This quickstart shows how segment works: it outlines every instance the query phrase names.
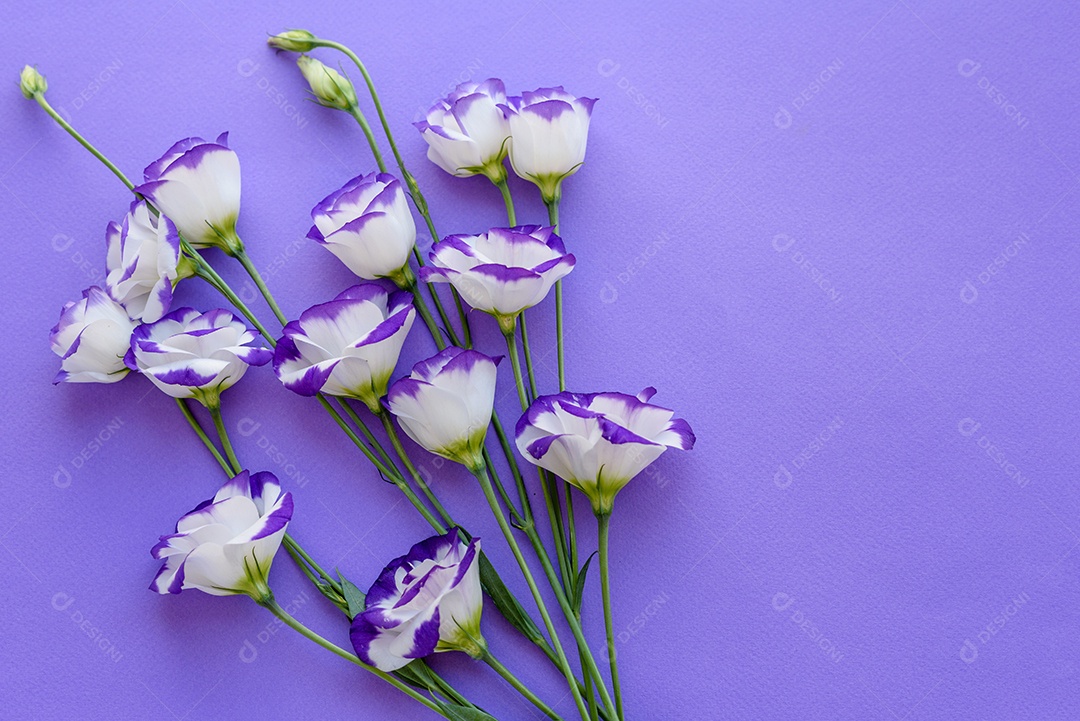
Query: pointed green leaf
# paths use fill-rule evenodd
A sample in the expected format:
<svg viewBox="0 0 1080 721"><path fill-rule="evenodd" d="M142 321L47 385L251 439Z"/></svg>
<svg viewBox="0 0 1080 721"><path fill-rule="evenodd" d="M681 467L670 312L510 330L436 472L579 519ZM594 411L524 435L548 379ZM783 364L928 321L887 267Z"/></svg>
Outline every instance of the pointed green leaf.
<svg viewBox="0 0 1080 721"><path fill-rule="evenodd" d="M583 600L584 591L587 574L591 561L596 554L596 551L587 558L576 578L573 591L572 606L575 613L580 617L580 612Z"/></svg>
<svg viewBox="0 0 1080 721"><path fill-rule="evenodd" d="M441 707L451 721L497 721L494 717L479 709L467 707L449 703L441 703Z"/></svg>
<svg viewBox="0 0 1080 721"><path fill-rule="evenodd" d="M351 620L364 610L365 606L365 594L338 571L339 580L345 600L347 604L347 614Z"/></svg>

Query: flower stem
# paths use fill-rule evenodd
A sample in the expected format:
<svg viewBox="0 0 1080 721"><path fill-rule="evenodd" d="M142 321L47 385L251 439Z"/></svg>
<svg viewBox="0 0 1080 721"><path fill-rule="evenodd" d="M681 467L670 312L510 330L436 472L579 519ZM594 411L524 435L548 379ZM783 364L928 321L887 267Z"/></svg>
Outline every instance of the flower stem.
<svg viewBox="0 0 1080 721"><path fill-rule="evenodd" d="M241 249L234 255L251 278L277 319L283 326L288 323L288 319L283 313L265 283L261 275L245 250Z"/></svg>
<svg viewBox="0 0 1080 721"><path fill-rule="evenodd" d="M208 407L208 409L214 424L229 462L235 475L243 471L243 467L240 463L236 455L223 422L220 405L215 404Z"/></svg>
<svg viewBox="0 0 1080 721"><path fill-rule="evenodd" d="M506 209L509 224L512 228L517 225L515 208L507 180L504 173L504 177L499 181L494 183L499 189L501 193Z"/></svg>
<svg viewBox="0 0 1080 721"><path fill-rule="evenodd" d="M564 331L563 316L562 283L561 278L555 285L556 326L557 340L559 391L565 391L566 387L565 372ZM559 234L559 199L555 199L547 204L550 224L554 227L555 232Z"/></svg>
<svg viewBox="0 0 1080 721"><path fill-rule="evenodd" d="M347 46L330 40L315 38L310 41L313 46L336 49L346 55L357 67L364 79L384 132L400 172L415 206L424 219L434 244L440 241L440 237L435 227L426 201L414 177L410 174L398 149L373 81L365 66L358 56ZM462 327L465 347L471 347L471 332L460 297L455 290L451 290ZM459 342L434 288L429 283L429 291L453 344L458 346ZM423 260L418 250L414 248L414 254L419 265L424 266Z"/></svg>
<svg viewBox="0 0 1080 721"><path fill-rule="evenodd" d="M527 313L524 310L519 316L519 322L522 339L522 344L526 371L528 379L532 398L538 397L537 387L532 360L532 355L528 337L526 318Z"/></svg>
<svg viewBox="0 0 1080 721"><path fill-rule="evenodd" d="M400 472L396 465L387 452L350 404L347 399L338 398L340 405L352 421L354 425L358 427L372 448L373 447L386 467L396 472L400 476Z"/></svg>
<svg viewBox="0 0 1080 721"><path fill-rule="evenodd" d="M446 348L446 343L422 295L419 291L417 283L413 282L409 289L413 296L415 308L427 327L437 347L440 351Z"/></svg>
<svg viewBox="0 0 1080 721"><path fill-rule="evenodd" d="M487 472L486 466L482 463L470 469L479 482L489 505L504 536L521 570L539 611L559 660L559 666L563 672L582 718L588 720L588 710L581 695L575 676L560 642L544 601L510 526L500 507Z"/></svg>
<svg viewBox="0 0 1080 721"><path fill-rule="evenodd" d="M506 341L508 352L513 370L517 390L521 407L523 411L527 410L529 406L529 400L528 395L522 375L522 371L517 349L515 332L512 328L504 332L504 337Z"/></svg>
<svg viewBox="0 0 1080 721"><path fill-rule="evenodd" d="M607 648L610 666L613 693L615 698L617 718L622 721L624 717L620 685L617 664L610 591L608 542L609 536L610 514L597 514L599 545L599 559L603 604L607 642Z"/></svg>
<svg viewBox="0 0 1080 721"><path fill-rule="evenodd" d="M387 411L383 410L377 414L387 434L392 446L400 458L406 469L439 515L448 526L455 526L453 520L417 469L408 455L390 415Z"/></svg>
<svg viewBox="0 0 1080 721"><path fill-rule="evenodd" d="M361 661L358 657L324 638L291 616L272 597L261 604L269 610L286 625L317 644L350 662L372 673L431 710L445 718L449 718L442 710L439 705L421 694L393 676Z"/></svg>
<svg viewBox="0 0 1080 721"><path fill-rule="evenodd" d="M176 403L191 427L222 468L225 473L231 478L233 474L232 467L213 443L205 432L187 403L185 399L175 398Z"/></svg>
<svg viewBox="0 0 1080 721"><path fill-rule="evenodd" d="M486 649L480 659L494 670L524 697L534 705L550 719L562 720L555 712L542 701L522 682Z"/></svg>
<svg viewBox="0 0 1080 721"><path fill-rule="evenodd" d="M360 109L357 105L352 105L347 112L356 120L364 134L376 162L381 173L387 173L385 162L379 149L370 125Z"/></svg>
<svg viewBox="0 0 1080 721"><path fill-rule="evenodd" d="M135 186L120 169L90 143L54 110L42 94L34 94L34 99L42 108L51 117L80 144L100 161L120 179L130 191Z"/></svg>

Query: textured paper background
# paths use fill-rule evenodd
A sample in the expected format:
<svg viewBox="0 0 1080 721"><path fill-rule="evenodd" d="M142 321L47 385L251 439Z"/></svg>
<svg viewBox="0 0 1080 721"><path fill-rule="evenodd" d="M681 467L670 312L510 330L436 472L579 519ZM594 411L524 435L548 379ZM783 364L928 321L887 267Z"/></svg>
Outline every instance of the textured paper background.
<svg viewBox="0 0 1080 721"><path fill-rule="evenodd" d="M614 524L614 581L627 705L634 719L1060 719L1080 717L1080 630L1077 343L1080 194L1078 11L1068 3L847 2L826 11L806 3L576 3L564 2L264 4L171 0L9 9L4 39L0 211L5 224L5 501L0 507L0 594L6 627L0 686L8 718L417 718L421 713L396 693L285 630L251 602L196 594L161 599L145 589L156 567L147 552L158 535L219 483L218 472L168 400L135 377L113 387L49 387L57 364L45 341L62 303L102 276L104 226L128 205L123 187L19 93L14 81L23 62L38 63L50 82L49 98L131 175L181 137L229 131L244 168L241 234L290 315L349 285L348 272L304 236L312 204L353 175L373 169L358 130L348 117L310 104L293 62L262 45L267 31L302 26L347 42L368 61L410 165L428 195L441 233L477 231L504 221L499 195L482 180L454 180L424 161L424 146L408 123L459 80L500 76L515 90L557 83L598 98L585 168L567 183L563 233L580 263L567 284L569 375L575 390L660 388L657 401L679 409L699 434L693 454L670 453L621 495ZM226 414L246 464L278 473L297 495L296 537L362 584L428 530L308 401L288 394L262 369L227 394ZM562 712L573 715L556 673L487 613L484 627L499 653ZM446 654L433 664L503 718L530 718L533 712L487 670ZM437 484L449 507L487 538L495 562L513 579L513 565L468 478L451 470ZM280 598L302 619L344 644L344 629L284 559L272 573ZM514 181L522 221L543 218L535 193ZM550 307L536 315L534 343L551 348ZM191 282L180 301L210 308L214 296ZM502 368L500 407L515 410L509 368ZM596 603L585 614L590 636L600 644L602 624ZM418 331L405 352L410 362L431 351ZM500 348L491 323L476 318L486 348ZM554 356L538 353L549 385ZM252 295L235 266L224 273Z"/></svg>

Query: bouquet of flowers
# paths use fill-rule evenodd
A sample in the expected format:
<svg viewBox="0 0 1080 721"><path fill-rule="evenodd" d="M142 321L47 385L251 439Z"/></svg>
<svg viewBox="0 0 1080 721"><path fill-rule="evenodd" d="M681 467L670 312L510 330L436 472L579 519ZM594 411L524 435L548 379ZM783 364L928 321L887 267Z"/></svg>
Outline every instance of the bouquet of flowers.
<svg viewBox="0 0 1080 721"><path fill-rule="evenodd" d="M547 717L562 718L498 659L483 631L482 610L489 603L561 673L581 719L625 720L619 681L609 580L608 532L617 492L669 448L691 449L695 440L688 423L650 400L655 391L579 393L566 390L562 284L577 262L558 233L563 182L582 167L594 101L554 87L508 96L500 79L461 84L416 124L432 162L455 177L484 176L502 193L508 226L440 237L417 181L406 169L371 77L360 58L345 45L296 29L269 38L272 49L300 54L297 63L318 104L354 117L372 151L373 172L349 180L314 206L308 237L328 250L359 278L356 284L295 316L285 315L249 257L237 229L240 206L240 162L225 132L212 141L192 136L175 143L134 182L55 111L46 98L47 80L31 65L21 71L20 89L111 171L134 196L125 215L106 229L106 287L92 287L64 307L49 340L61 363L55 383L116 383L135 372L173 399L198 439L221 467L224 482L213 496L193 507L150 551L161 565L149 588L162 595L195 589L214 596L246 595L297 632L394 687L437 715L452 719L493 719L498 713L478 707L423 660L433 653L459 651L487 665ZM384 480L393 483L435 531L388 564L364 592L359 572L329 572L288 532L296 509L304 504L271 473L250 468L236 454L223 419L223 394L254 366L269 366L287 390L313 399ZM526 602L516 598L462 521L450 515L402 441L401 431L428 452L463 466L472 474L530 593ZM293 617L275 600L270 570L281 548L341 616L352 650L326 639ZM597 519L597 562L607 641L601 655L586 642L581 620L592 556L582 560L573 508L578 492L586 497ZM497 323L513 373L522 415L507 429L493 408L500 349L474 349L471 323ZM537 377L526 321L551 295L557 336L557 380ZM240 263L264 298L275 320L265 324L201 252L211 247ZM351 79L308 54L319 47L341 52L357 67L397 169L389 168ZM537 186L548 211L547 224L519 224L507 182L507 158L514 173ZM418 317L438 352L403 373L400 355ZM209 284L230 308L181 308L177 296L192 277ZM416 212L435 242L425 259L416 245ZM533 508L534 488L543 496L543 517ZM540 584L548 584L558 607L550 606Z"/></svg>

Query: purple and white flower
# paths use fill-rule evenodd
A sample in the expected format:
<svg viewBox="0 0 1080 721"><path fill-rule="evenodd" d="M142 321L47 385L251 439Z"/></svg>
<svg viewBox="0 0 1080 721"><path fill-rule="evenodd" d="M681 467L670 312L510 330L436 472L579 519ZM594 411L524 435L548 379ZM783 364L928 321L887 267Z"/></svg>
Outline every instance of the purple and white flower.
<svg viewBox="0 0 1080 721"><path fill-rule="evenodd" d="M222 133L214 142L195 137L187 138L176 143L160 158L144 170L144 183L133 190L147 198L174 223L181 234L195 248L218 247L235 256L243 247L235 229L240 207L241 176L238 156L227 145L227 133Z"/></svg>
<svg viewBox="0 0 1080 721"><path fill-rule="evenodd" d="M495 390L497 360L475 351L450 346L431 358L415 365L410 376L398 380L390 387L385 404L409 437L429 451L472 468L482 463L483 444L492 414Z"/></svg>
<svg viewBox="0 0 1080 721"><path fill-rule="evenodd" d="M387 565L366 595L366 609L353 619L350 635L355 651L361 660L386 672L397 670L414 660L438 652L458 650L479 658L487 647L479 630L483 599L479 574L480 541L475 538L465 544L455 526L448 534L433 537L414 545L408 553Z"/></svg>
<svg viewBox="0 0 1080 721"><path fill-rule="evenodd" d="M307 236L323 245L359 277L370 280L387 277L402 285L411 272L406 267L416 239L416 228L403 190L399 181L388 173L372 173L349 180L343 187L323 199L312 211L313 226Z"/></svg>
<svg viewBox="0 0 1080 721"><path fill-rule="evenodd" d="M50 347L61 359L61 369L53 383L113 383L123 379L129 371L124 360L136 325L130 318L126 309L110 297L106 291L96 286L84 290L82 299L65 303L57 324L50 331Z"/></svg>
<svg viewBox="0 0 1080 721"><path fill-rule="evenodd" d="M156 386L168 395L177 398L194 398L210 408L218 406L220 393L238 382L250 365L263 365L272 359L272 350L249 345L256 340L256 334L230 312L220 309L203 313L191 308L179 308L156 322L139 326L133 334L125 362L130 369L140 371Z"/></svg>
<svg viewBox="0 0 1080 721"><path fill-rule="evenodd" d="M536 184L540 189L545 201L550 203L561 198L561 181L575 172L584 161L592 109L596 99L572 96L559 86L552 88L541 88L531 92L524 92L521 97L512 97L502 106L510 125L511 135L510 160L515 173L520 177Z"/></svg>
<svg viewBox="0 0 1080 721"><path fill-rule="evenodd" d="M466 177L481 173L496 183L504 181L507 175L503 163L509 148L510 126L499 106L507 103L504 83L498 79L492 78L480 83L469 82L460 84L447 98L437 101L428 112L425 120L414 124L420 131L428 146L428 158L445 171L457 177Z"/></svg>
<svg viewBox="0 0 1080 721"><path fill-rule="evenodd" d="M555 283L573 270L576 261L573 255L567 253L561 240L550 226L524 225L513 228L495 228L476 236L454 235L437 244L429 255L431 264L420 269L420 279L429 282L450 282L471 307L495 316L505 328L513 329L513 320L524 310L541 302Z"/></svg>
<svg viewBox="0 0 1080 721"><path fill-rule="evenodd" d="M516 440L518 448L528 461L552 472L583 491L591 500L594 511L599 515L610 514L617 492L669 448L692 449L696 438L685 420L674 418L674 411L648 403L656 389L647 388L636 397L620 393L579 394L566 392L537 398L517 423Z"/></svg>
<svg viewBox="0 0 1080 721"><path fill-rule="evenodd" d="M179 277L180 242L175 226L165 215L153 215L145 201L135 201L121 224L111 221L106 232L107 251L106 264L107 270L106 287L111 297L125 307L131 318L145 322L156 322L170 309L174 286Z"/></svg>
<svg viewBox="0 0 1080 721"><path fill-rule="evenodd" d="M390 377L395 368L405 339L415 319L415 310L408 292L387 289L385 281L363 283L345 290L332 301L314 306L301 314L299 320L288 323L274 353L274 371L284 385L298 394L310 396L320 392L362 400L374 412L381 412L380 400L386 393Z"/></svg>
<svg viewBox="0 0 1080 721"><path fill-rule="evenodd" d="M267 576L293 514L293 500L290 493L282 492L277 478L270 472L249 473L245 470L224 484L212 499L203 502L177 522L175 533L161 537L151 551L153 558L165 561L149 588L160 594L177 594L186 589L196 589L212 595L248 594L257 600L265 600L269 594Z"/></svg>

